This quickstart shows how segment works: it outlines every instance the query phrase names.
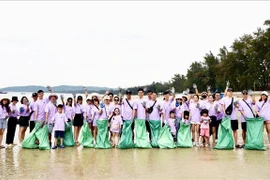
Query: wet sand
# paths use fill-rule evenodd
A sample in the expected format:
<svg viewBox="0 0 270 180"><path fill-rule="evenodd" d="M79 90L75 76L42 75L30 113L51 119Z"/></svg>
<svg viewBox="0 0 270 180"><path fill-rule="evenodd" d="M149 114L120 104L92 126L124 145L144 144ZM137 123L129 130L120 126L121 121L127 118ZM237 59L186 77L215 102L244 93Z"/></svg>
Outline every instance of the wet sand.
<svg viewBox="0 0 270 180"><path fill-rule="evenodd" d="M210 148L200 148L196 147L187 149L183 148L169 149L131 149L127 150L113 149L99 149L76 147L68 147L64 149L51 150L23 149L17 146L13 147L0 150L0 179L60 179L131 179L252 179L269 179L270 175L270 150L264 151L257 151L240 149L230 150L214 150ZM16 138L15 143L18 143ZM265 142L267 142L266 135Z"/></svg>

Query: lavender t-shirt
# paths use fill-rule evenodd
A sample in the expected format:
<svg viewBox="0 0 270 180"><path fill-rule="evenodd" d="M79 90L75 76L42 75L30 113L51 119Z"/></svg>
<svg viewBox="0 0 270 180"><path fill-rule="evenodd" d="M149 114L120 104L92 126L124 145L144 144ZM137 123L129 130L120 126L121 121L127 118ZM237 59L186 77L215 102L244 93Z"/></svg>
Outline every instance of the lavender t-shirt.
<svg viewBox="0 0 270 180"><path fill-rule="evenodd" d="M162 113L165 114L165 119L163 119L163 123L166 119L166 122L170 117L170 110L171 112L174 108L175 106L171 103L173 102L172 99L169 99L169 101L165 101L165 99L162 104Z"/></svg>
<svg viewBox="0 0 270 180"><path fill-rule="evenodd" d="M55 105L51 102L50 102L46 105L45 109L45 113L48 113L48 123L51 123L51 120L56 113L57 111L56 105Z"/></svg>
<svg viewBox="0 0 270 180"><path fill-rule="evenodd" d="M16 105L12 104L8 105L10 106L10 111L11 109L10 113L10 117L18 117L19 113L18 108L17 109ZM12 112L13 111L15 112Z"/></svg>
<svg viewBox="0 0 270 180"><path fill-rule="evenodd" d="M132 100L123 99L122 104L122 115L124 120L133 120L132 118L133 114L133 110L130 108L132 107L133 108L134 108L135 102L135 101L131 99ZM129 105L130 104L132 106L130 107ZM127 101L130 103L128 104Z"/></svg>
<svg viewBox="0 0 270 180"><path fill-rule="evenodd" d="M146 105L146 109L147 107L148 109L153 106L153 110L151 114L150 112L148 119L151 120L160 120L160 115L162 111L162 106L161 102L157 101L156 100L156 104L155 101L149 100ZM157 107L159 106L161 110L160 112ZM154 104L155 102L155 106Z"/></svg>
<svg viewBox="0 0 270 180"><path fill-rule="evenodd" d="M47 98L42 98L44 99L39 99L35 102L34 111L37 112L37 119L35 120L45 120L46 113L45 112L45 108L47 104L49 101L49 99Z"/></svg>
<svg viewBox="0 0 270 180"><path fill-rule="evenodd" d="M219 100L214 102L216 102L217 105L218 103L218 111L216 115L217 116L217 120L221 120L224 116L222 108L222 99Z"/></svg>
<svg viewBox="0 0 270 180"><path fill-rule="evenodd" d="M137 110L136 114L136 118L144 120L146 119L146 111L144 107L143 106L144 102L146 106L146 104L147 100L143 98L142 99L138 99L136 100L134 105L134 109Z"/></svg>
<svg viewBox="0 0 270 180"><path fill-rule="evenodd" d="M270 119L270 112L269 114L270 110L270 99L267 100L269 101L264 102L266 101L257 102L256 105L257 111L261 114L259 115L265 119L265 121L269 121Z"/></svg>
<svg viewBox="0 0 270 180"><path fill-rule="evenodd" d="M65 129L65 124L68 120L65 114L66 113L61 113L61 114L57 112L57 113L53 115L52 119L49 120L52 122L54 122L54 130L57 131L64 131Z"/></svg>
<svg viewBox="0 0 270 180"><path fill-rule="evenodd" d="M33 112L30 118L30 121L35 121L34 116L35 112L34 111L35 106L35 102L31 102L29 108L31 113L32 112Z"/></svg>
<svg viewBox="0 0 270 180"><path fill-rule="evenodd" d="M252 107L252 101L249 99L245 100L245 103L243 99L242 99L240 100L239 101L239 111L243 111L245 116L244 117L241 113L241 122L246 122L245 117L249 118L253 118L254 117L253 115L253 111L251 111ZM249 107L250 105L250 109Z"/></svg>
<svg viewBox="0 0 270 180"><path fill-rule="evenodd" d="M72 120L75 114L74 108L70 106L64 106L64 112L68 119Z"/></svg>
<svg viewBox="0 0 270 180"><path fill-rule="evenodd" d="M21 104L20 111L20 116L25 116L23 117L28 116L30 115L30 107L27 111L27 105L23 104L22 106Z"/></svg>
<svg viewBox="0 0 270 180"><path fill-rule="evenodd" d="M107 120L110 115L112 112L112 106L109 104L108 106L106 103L104 108L102 108L102 113L99 118L99 120Z"/></svg>
<svg viewBox="0 0 270 180"><path fill-rule="evenodd" d="M2 105L0 105L0 119L5 119L7 115L6 107L2 107Z"/></svg>
<svg viewBox="0 0 270 180"><path fill-rule="evenodd" d="M206 105L206 109L209 111L208 114L210 116L217 116L216 109L214 108L218 107L219 109L219 107L218 103L214 101L213 103L208 102ZM219 112L221 110L220 108Z"/></svg>
<svg viewBox="0 0 270 180"><path fill-rule="evenodd" d="M198 123L199 125L201 115L200 114L200 110L201 109L197 108L197 104L199 103L194 102L189 104L190 113L191 121L195 123Z"/></svg>
<svg viewBox="0 0 270 180"><path fill-rule="evenodd" d="M82 114L86 111L85 110L82 104L76 103L74 107L75 113L76 114Z"/></svg>
<svg viewBox="0 0 270 180"><path fill-rule="evenodd" d="M225 111L227 107L231 104L232 100L233 99L227 96L222 98L222 102L221 102L224 106L225 104ZM237 110L237 109L233 104L233 107L232 113L233 114L229 115L226 116L230 117L231 120L237 120L236 114ZM235 98L234 97L233 103L237 100Z"/></svg>
<svg viewBox="0 0 270 180"><path fill-rule="evenodd" d="M91 105L86 104L84 108L86 109L84 110L86 113L87 118L90 119L91 115L91 113L93 105L89 104Z"/></svg>

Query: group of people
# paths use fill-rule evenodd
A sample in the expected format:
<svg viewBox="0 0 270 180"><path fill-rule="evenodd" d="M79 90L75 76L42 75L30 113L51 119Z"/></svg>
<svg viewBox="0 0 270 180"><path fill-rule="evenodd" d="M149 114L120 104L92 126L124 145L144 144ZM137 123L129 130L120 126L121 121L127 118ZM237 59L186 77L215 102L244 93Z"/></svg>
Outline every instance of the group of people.
<svg viewBox="0 0 270 180"><path fill-rule="evenodd" d="M138 89L138 98L134 99L130 90L126 90L124 98L120 92L117 96L107 91L103 97L93 96L89 99L86 91L86 104L83 103L83 97L74 95L65 101L62 95L59 97L52 92L48 98L44 98L44 93L41 89L36 93L32 93L32 99L31 103L26 96L21 97L19 109L17 103L19 102L18 97L12 97L11 101L6 98L1 99L0 104L0 143L2 143L3 135L6 128L6 146L14 146L14 139L17 123L20 127L18 137L20 147L25 138L25 132L29 126L31 132L39 122L41 128L48 125L48 137L50 145L53 149L65 147L63 140L65 136L65 128L72 124L74 128L74 137L75 145L79 146L81 142L79 140L81 129L84 124L88 124L88 129L91 133L91 141L95 144L99 141L110 141L112 147L118 147L128 133L131 134L131 140L138 148L141 140L147 135L146 141L154 147L161 147L161 137L160 132L162 128L167 127L172 140L176 143L180 140L182 136L188 135L193 146L204 147L215 146L218 139L218 132L219 126L224 118L230 118L230 125L233 135L235 148L241 148L245 146L247 129L246 118L251 118L260 117L264 118L265 129L270 143L270 100L266 91L262 92L259 101L246 90L242 90L242 99L233 98L233 89L227 87L223 96L219 91L212 94L208 92L203 92L199 94L197 88L195 88L195 93L184 94L180 96L176 96L174 92L168 91L163 92L163 100L158 100L158 94L149 90L144 98L144 89ZM238 125L237 112L241 113L241 123L243 144L238 144L238 135L237 137ZM105 131L99 128L99 124L102 120L107 122ZM101 131L109 134L106 140L99 138ZM189 130L185 132L181 131L182 125L189 125ZM53 144L52 135L53 131L55 140ZM0 148L6 148L3 142ZM212 143L210 143L210 137L212 137ZM61 141L58 145L58 137Z"/></svg>

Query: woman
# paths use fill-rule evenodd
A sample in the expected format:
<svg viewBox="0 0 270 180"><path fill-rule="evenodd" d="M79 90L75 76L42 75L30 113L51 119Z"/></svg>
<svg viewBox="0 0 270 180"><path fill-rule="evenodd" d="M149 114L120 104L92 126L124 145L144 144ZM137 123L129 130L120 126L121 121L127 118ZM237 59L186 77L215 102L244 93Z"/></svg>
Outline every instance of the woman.
<svg viewBox="0 0 270 180"><path fill-rule="evenodd" d="M216 103L214 95L209 95L208 98L208 103L206 105L206 109L207 109L209 113L208 114L211 120L210 127L210 135L212 135L212 146L213 148L216 144L215 141L216 137L217 125L217 112L219 107L217 101Z"/></svg>
<svg viewBox="0 0 270 180"><path fill-rule="evenodd" d="M4 144L3 146L2 143L3 135L7 125L7 120L9 116L10 110L9 106L10 102L10 100L6 98L3 98L0 102L0 144L1 144L0 148L5 148Z"/></svg>
<svg viewBox="0 0 270 180"><path fill-rule="evenodd" d="M93 136L95 141L96 141L97 131L97 121L99 118L102 112L102 111L100 107L99 100L96 98L94 98L93 103L93 108L91 113L92 113L91 119L93 120Z"/></svg>
<svg viewBox="0 0 270 180"><path fill-rule="evenodd" d="M257 113L259 116L264 118L265 128L267 132L268 138L269 143L270 141L270 112L269 114L270 110L270 99L268 99L268 93L265 91L264 90L261 94L261 99L260 97L259 102L256 103L257 111Z"/></svg>
<svg viewBox="0 0 270 180"><path fill-rule="evenodd" d="M13 95L10 106L10 111L9 116L10 116L7 124L7 128L6 141L6 145L7 143L8 147L12 147L11 146L15 144L13 144L15 133L18 120L17 118L19 114L19 111L17 107L16 106L16 105L18 101L18 97L14 96Z"/></svg>
<svg viewBox="0 0 270 180"><path fill-rule="evenodd" d="M22 105L19 110L20 111L19 114L20 114L19 125L20 127L18 136L19 138L19 142L18 146L21 146L22 141L24 140L25 134L26 131L29 125L30 114L30 110L29 105L30 105L27 97L25 96L24 95L21 99L20 103L22 104Z"/></svg>
<svg viewBox="0 0 270 180"><path fill-rule="evenodd" d="M77 102L75 96L74 98L74 102L75 114L73 123L74 129L74 139L77 146L79 145L78 139L81 128L83 124L83 120L84 118L86 119L85 111L83 106L82 104L83 100L82 96L77 96Z"/></svg>
<svg viewBox="0 0 270 180"><path fill-rule="evenodd" d="M191 121L192 127L191 125L192 136L193 141L194 139L193 145L200 146L199 140L200 134L200 118L201 120L200 111L202 110L200 110L199 97L198 95L194 95L193 98L193 102L190 103L189 106L191 117Z"/></svg>
<svg viewBox="0 0 270 180"><path fill-rule="evenodd" d="M72 106L72 102L73 100L70 96L67 100L66 105L64 107L64 111L67 117L69 122L72 121L73 123L75 113L74 112L74 108ZM65 104L64 101L63 104Z"/></svg>

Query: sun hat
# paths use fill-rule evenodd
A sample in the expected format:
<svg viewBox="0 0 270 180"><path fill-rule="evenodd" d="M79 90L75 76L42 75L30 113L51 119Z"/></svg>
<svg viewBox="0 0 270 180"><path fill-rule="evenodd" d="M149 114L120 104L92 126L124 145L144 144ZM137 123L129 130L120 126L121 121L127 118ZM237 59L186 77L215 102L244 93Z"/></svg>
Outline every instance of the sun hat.
<svg viewBox="0 0 270 180"><path fill-rule="evenodd" d="M268 96L268 92L264 91L260 94L263 95L264 95Z"/></svg>

